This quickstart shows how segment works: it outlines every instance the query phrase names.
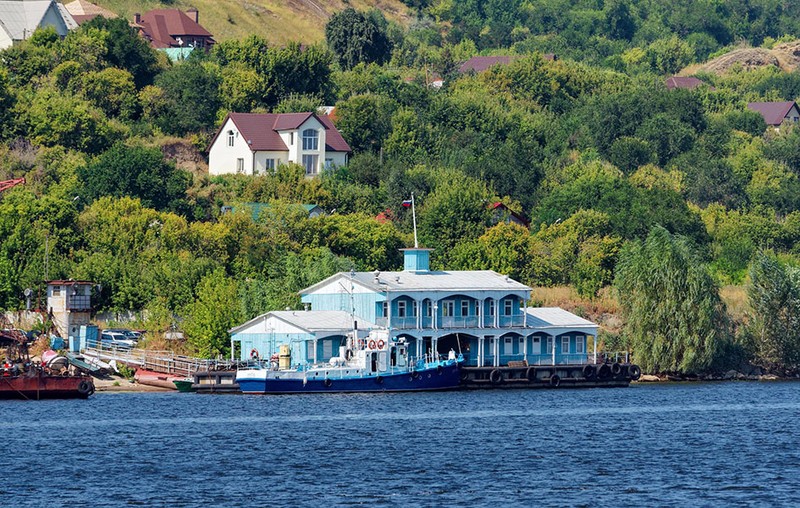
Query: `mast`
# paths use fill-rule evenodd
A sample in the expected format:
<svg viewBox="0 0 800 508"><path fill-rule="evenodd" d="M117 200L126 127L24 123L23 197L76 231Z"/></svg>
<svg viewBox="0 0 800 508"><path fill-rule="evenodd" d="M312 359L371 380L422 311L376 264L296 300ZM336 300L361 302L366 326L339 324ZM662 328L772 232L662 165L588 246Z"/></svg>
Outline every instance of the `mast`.
<svg viewBox="0 0 800 508"><path fill-rule="evenodd" d="M415 211L415 205L414 194L412 191L411 195L412 211L412 215L414 234L414 247L418 249L417 229Z"/></svg>

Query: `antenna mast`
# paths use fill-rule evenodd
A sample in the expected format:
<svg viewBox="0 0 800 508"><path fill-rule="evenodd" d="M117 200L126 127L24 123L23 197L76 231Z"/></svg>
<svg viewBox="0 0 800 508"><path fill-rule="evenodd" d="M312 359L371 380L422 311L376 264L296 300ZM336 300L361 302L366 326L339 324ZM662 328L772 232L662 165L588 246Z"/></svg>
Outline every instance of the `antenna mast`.
<svg viewBox="0 0 800 508"><path fill-rule="evenodd" d="M414 247L418 249L417 229L415 211L415 206L414 195L412 191L411 195L412 211L412 215L414 234Z"/></svg>

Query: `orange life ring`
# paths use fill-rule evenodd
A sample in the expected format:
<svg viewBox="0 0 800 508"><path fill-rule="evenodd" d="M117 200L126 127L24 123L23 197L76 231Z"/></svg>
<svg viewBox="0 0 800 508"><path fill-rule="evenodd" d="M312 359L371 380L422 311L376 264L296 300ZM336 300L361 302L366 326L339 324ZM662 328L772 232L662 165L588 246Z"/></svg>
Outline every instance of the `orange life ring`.
<svg viewBox="0 0 800 508"><path fill-rule="evenodd" d="M377 342L377 349L381 350L384 348L385 344L384 340L380 339Z"/></svg>
<svg viewBox="0 0 800 508"><path fill-rule="evenodd" d="M358 347L361 349L363 349L365 345L365 340L363 339L359 339L358 342Z"/></svg>
<svg viewBox="0 0 800 508"><path fill-rule="evenodd" d="M371 350L376 348L376 341L374 340L370 340L368 344L368 348L371 349Z"/></svg>
<svg viewBox="0 0 800 508"><path fill-rule="evenodd" d="M255 348L253 348L250 353L250 358L256 360L258 360L260 356L258 350Z"/></svg>

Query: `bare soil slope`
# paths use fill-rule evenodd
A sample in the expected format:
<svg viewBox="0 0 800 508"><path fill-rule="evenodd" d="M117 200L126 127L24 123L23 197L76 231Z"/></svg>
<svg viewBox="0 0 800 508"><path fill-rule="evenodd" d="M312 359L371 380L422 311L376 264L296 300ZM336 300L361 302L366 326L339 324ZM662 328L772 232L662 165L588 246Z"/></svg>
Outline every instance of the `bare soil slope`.
<svg viewBox="0 0 800 508"><path fill-rule="evenodd" d="M800 40L775 45L773 49L759 48L739 48L711 60L700 66L694 66L690 69L686 69L684 73L690 70L694 72L703 71L719 74L728 73L733 67L739 67L746 71L767 66L774 66L786 71L792 71L800 65Z"/></svg>

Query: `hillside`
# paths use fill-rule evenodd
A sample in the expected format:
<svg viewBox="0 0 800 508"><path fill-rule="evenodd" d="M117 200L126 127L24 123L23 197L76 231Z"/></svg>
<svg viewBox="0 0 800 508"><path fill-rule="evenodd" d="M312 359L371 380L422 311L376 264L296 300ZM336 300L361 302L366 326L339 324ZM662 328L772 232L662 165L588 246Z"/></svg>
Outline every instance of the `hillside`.
<svg viewBox="0 0 800 508"><path fill-rule="evenodd" d="M263 36L272 44L283 44L290 41L300 41L306 44L324 40L324 26L330 15L349 6L362 10L373 8L379 8L389 20L393 20L405 25L410 20L408 8L398 0L290 0L286 1L272 0L201 0L166 2L159 2L148 0L98 0L96 3L115 12L126 19L131 19L134 13L142 13L152 9L163 8L177 8L183 10L193 7L199 10L200 23L214 35L217 41L232 39L240 39L251 34Z"/></svg>
<svg viewBox="0 0 800 508"><path fill-rule="evenodd" d="M717 57L701 65L693 65L681 72L687 75L702 71L718 74L723 74L735 67L739 67L745 70L751 70L767 66L775 66L787 72L795 70L800 63L800 40L778 44L771 49L761 48L738 48Z"/></svg>

